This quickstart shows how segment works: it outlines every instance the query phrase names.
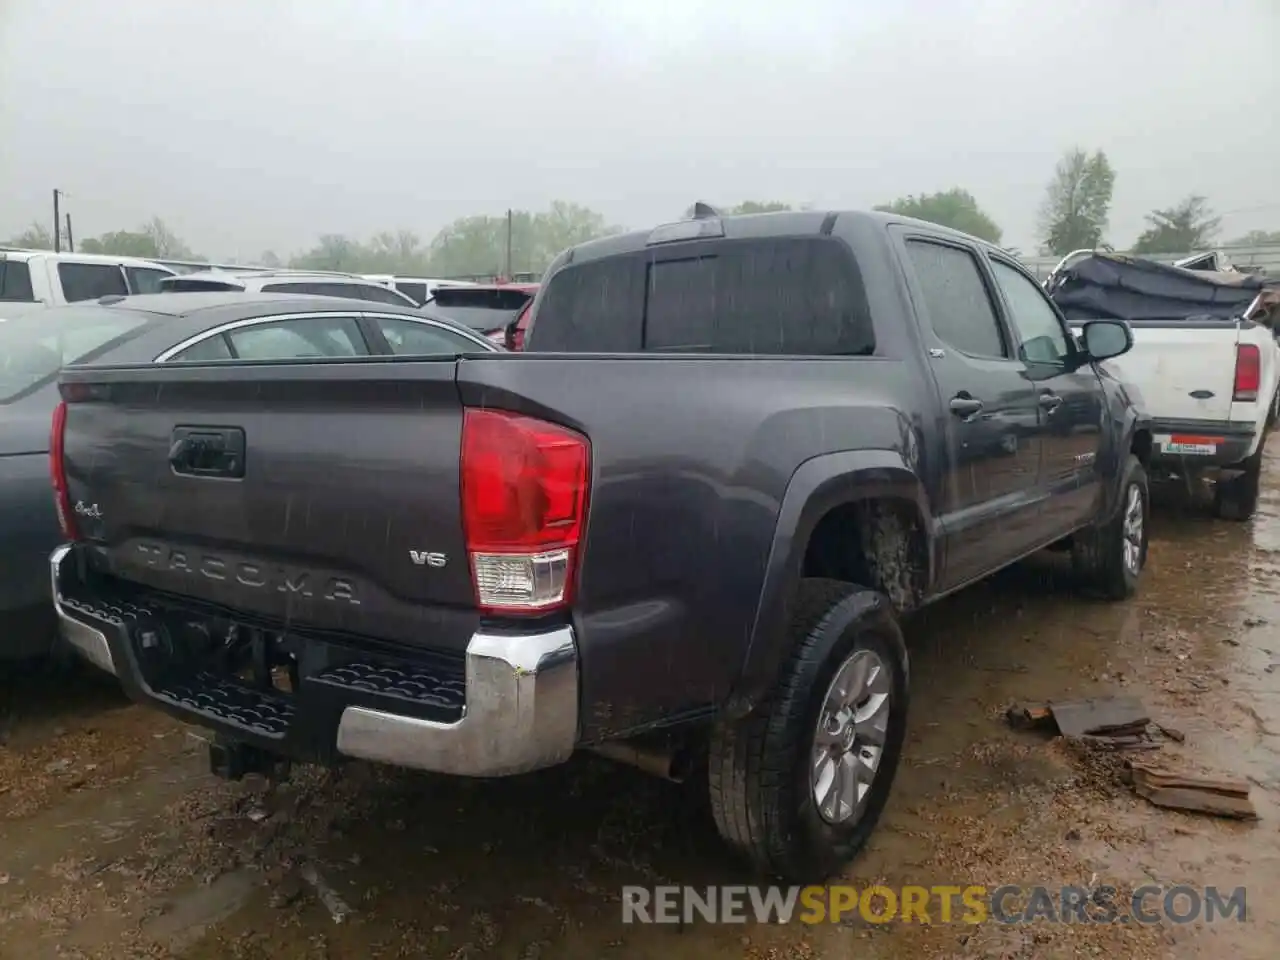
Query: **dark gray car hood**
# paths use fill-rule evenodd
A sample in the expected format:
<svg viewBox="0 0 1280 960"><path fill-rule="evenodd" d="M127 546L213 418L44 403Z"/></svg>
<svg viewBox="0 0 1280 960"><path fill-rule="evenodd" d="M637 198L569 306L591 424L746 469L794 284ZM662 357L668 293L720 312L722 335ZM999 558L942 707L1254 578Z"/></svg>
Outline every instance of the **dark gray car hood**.
<svg viewBox="0 0 1280 960"><path fill-rule="evenodd" d="M0 405L0 456L47 453L52 415L59 399L59 395L56 380L42 386L33 392L7 404Z"/></svg>

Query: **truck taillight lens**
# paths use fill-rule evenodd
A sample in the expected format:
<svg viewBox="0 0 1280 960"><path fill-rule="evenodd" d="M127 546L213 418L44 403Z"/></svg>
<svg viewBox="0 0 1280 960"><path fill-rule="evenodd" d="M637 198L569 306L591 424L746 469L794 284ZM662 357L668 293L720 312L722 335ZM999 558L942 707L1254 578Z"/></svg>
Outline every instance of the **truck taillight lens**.
<svg viewBox="0 0 1280 960"><path fill-rule="evenodd" d="M1260 387L1260 350L1256 344L1238 344L1237 347L1233 397L1233 401L1257 401Z"/></svg>
<svg viewBox="0 0 1280 960"><path fill-rule="evenodd" d="M71 505L65 470L64 442L67 407L65 401L60 401L55 408L52 420L49 448L49 465L59 525L64 540L71 541L79 539L79 535Z"/></svg>
<svg viewBox="0 0 1280 960"><path fill-rule="evenodd" d="M567 606L571 600L586 512L590 470L590 445L586 437L567 428L513 412L489 409L465 409L461 454L461 496L464 531L478 606L486 612L506 614L541 613Z"/></svg>

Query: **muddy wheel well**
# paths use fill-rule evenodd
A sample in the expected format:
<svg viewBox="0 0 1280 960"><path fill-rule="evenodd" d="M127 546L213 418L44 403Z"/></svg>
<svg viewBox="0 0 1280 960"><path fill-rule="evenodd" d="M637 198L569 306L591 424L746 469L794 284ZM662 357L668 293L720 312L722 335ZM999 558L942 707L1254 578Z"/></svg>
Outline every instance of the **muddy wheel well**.
<svg viewBox="0 0 1280 960"><path fill-rule="evenodd" d="M1153 441L1151 431L1142 429L1135 432L1131 442L1131 451L1145 467L1150 463Z"/></svg>
<svg viewBox="0 0 1280 960"><path fill-rule="evenodd" d="M920 604L927 586L929 565L927 540L922 520L914 504L907 500L878 499L856 501L833 508L817 524L806 548L802 569L802 576L827 578L862 584L884 592L900 612L915 608Z"/></svg>

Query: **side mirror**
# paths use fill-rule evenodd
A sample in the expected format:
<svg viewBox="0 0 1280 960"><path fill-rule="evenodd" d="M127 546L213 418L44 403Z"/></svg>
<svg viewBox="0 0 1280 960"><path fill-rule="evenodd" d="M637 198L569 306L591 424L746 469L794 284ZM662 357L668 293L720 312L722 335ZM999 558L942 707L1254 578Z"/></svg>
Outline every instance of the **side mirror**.
<svg viewBox="0 0 1280 960"><path fill-rule="evenodd" d="M1119 356L1129 351L1133 345L1133 336L1128 324L1119 320L1097 320L1084 323L1080 339L1084 350L1091 361L1101 361Z"/></svg>

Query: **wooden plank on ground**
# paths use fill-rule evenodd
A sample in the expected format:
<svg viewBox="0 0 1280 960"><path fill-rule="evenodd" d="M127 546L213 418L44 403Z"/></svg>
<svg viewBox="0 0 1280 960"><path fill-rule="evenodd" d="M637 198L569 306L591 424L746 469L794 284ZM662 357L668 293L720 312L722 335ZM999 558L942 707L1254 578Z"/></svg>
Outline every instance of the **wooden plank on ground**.
<svg viewBox="0 0 1280 960"><path fill-rule="evenodd" d="M1126 776L1135 793L1157 806L1244 820L1257 819L1257 813L1249 797L1250 785L1247 781L1235 778L1216 777L1131 762L1127 763Z"/></svg>

